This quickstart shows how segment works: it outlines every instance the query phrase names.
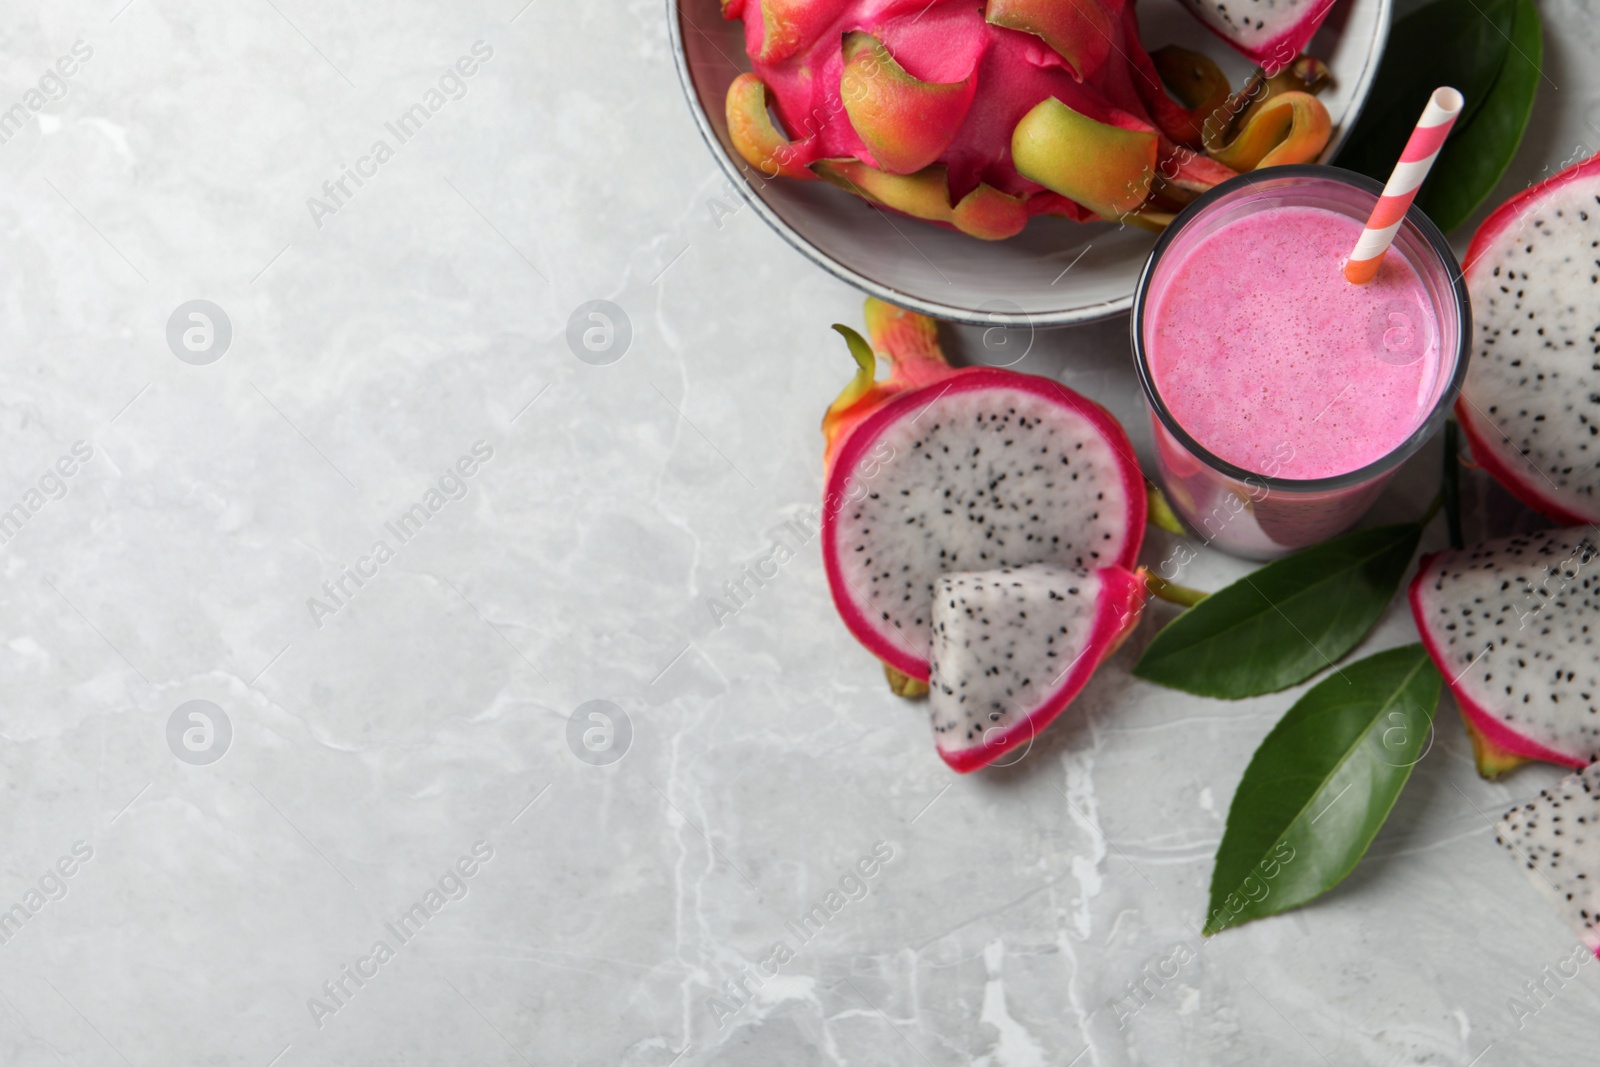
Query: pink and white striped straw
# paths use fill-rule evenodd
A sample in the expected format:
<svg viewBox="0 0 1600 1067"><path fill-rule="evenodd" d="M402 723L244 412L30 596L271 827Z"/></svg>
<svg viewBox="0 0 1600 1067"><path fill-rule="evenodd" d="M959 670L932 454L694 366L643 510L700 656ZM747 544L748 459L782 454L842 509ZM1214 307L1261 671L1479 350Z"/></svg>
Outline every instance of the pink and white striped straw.
<svg viewBox="0 0 1600 1067"><path fill-rule="evenodd" d="M1355 247L1343 268L1347 280L1354 284L1365 284L1376 276L1383 256L1391 244L1419 188L1431 169L1464 103L1461 92L1449 87L1440 87L1432 94Z"/></svg>

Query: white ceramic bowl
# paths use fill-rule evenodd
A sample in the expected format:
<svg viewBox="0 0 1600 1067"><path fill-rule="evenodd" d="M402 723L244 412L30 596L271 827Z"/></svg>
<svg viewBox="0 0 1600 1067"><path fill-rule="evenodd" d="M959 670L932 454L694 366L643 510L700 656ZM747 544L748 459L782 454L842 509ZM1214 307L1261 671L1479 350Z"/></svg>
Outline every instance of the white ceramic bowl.
<svg viewBox="0 0 1600 1067"><path fill-rule="evenodd" d="M695 120L722 168L765 220L797 250L828 271L873 296L944 319L978 325L1058 326L1089 322L1129 310L1138 276L1156 236L1136 228L1042 217L1032 220L1022 234L1001 242L984 242L921 221L883 212L828 184L780 179L751 183L750 169L729 143L724 112L725 93L736 75L747 68L740 22L721 19L719 0L667 0L670 30L682 82ZM1333 157L1367 97L1390 28L1392 0L1340 0L1307 51L1328 63L1335 83L1321 95L1336 127L1323 161ZM1140 5L1141 36L1150 50L1172 42L1200 50L1216 59L1237 87L1253 68L1173 0L1144 0Z"/></svg>

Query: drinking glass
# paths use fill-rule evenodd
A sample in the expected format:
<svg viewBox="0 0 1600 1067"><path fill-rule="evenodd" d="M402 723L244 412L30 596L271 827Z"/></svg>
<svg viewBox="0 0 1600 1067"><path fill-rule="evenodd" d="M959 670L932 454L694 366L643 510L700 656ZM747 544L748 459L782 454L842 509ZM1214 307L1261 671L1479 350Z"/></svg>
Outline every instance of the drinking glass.
<svg viewBox="0 0 1600 1067"><path fill-rule="evenodd" d="M1353 172L1323 165L1290 165L1244 174L1216 186L1188 206L1158 240L1140 276L1132 307L1131 330L1136 366L1152 418L1158 467L1171 505L1199 537L1236 556L1270 560L1324 540L1351 527L1366 512L1393 473L1439 429L1455 401L1466 373L1471 337L1470 303L1458 262L1438 228L1414 205L1408 212L1387 255L1403 255L1419 276L1433 315L1432 323L1412 323L1404 312L1389 312L1373 321L1370 329L1375 359L1405 358L1405 347L1416 344L1417 330L1431 328L1437 335L1439 359L1432 401L1415 430L1390 452L1364 467L1333 476L1299 480L1282 477L1278 461L1262 464L1276 469L1253 471L1228 462L1209 452L1175 419L1157 386L1149 364L1149 339L1158 325L1152 312L1190 250L1221 227L1256 211L1305 205L1337 212L1364 223L1381 193L1382 184ZM1273 323L1257 322L1250 328L1271 331Z"/></svg>

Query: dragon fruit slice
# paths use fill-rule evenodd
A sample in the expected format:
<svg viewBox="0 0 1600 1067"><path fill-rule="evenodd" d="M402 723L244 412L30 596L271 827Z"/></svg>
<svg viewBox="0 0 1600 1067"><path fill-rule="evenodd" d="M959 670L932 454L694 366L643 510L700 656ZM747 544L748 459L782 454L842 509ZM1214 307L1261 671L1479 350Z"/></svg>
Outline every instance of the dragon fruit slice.
<svg viewBox="0 0 1600 1067"><path fill-rule="evenodd" d="M770 177L821 178L887 208L992 241L1014 235L1035 215L1126 218L1151 199L1160 200L1143 219L1163 218L1209 186L1233 176L1236 171L1190 149L1204 149L1193 111L1166 95L1158 68L1139 42L1132 0L723 0L724 17L742 20L753 71L735 79L725 101L730 140L743 159ZM1275 162L1305 162L1323 147L1308 137L1289 138L1275 125L1284 141Z"/></svg>
<svg viewBox="0 0 1600 1067"><path fill-rule="evenodd" d="M938 753L958 773L987 765L1012 749L1027 747L1082 689L1097 666L1117 648L1135 624L1147 593L1142 576L1115 565L1092 572L1045 563L1021 567L946 574L937 579L933 596L930 710Z"/></svg>
<svg viewBox="0 0 1600 1067"><path fill-rule="evenodd" d="M1206 26L1241 53L1270 72L1274 72L1291 62L1316 33L1332 7L1334 0L1183 0L1184 5Z"/></svg>
<svg viewBox="0 0 1600 1067"><path fill-rule="evenodd" d="M1541 791L1539 798L1509 811L1501 820L1496 840L1519 858L1535 884L1545 893L1590 950L1600 956L1600 857L1600 767L1594 767L1562 779L1555 787Z"/></svg>
<svg viewBox="0 0 1600 1067"><path fill-rule="evenodd" d="M1485 220L1468 247L1466 277L1478 339L1456 412L1476 460L1524 503L1563 524L1600 523L1600 330L1593 311L1600 294L1600 155L1576 165L1510 199Z"/></svg>
<svg viewBox="0 0 1600 1067"><path fill-rule="evenodd" d="M874 345L894 366L890 379L874 381L876 354L858 337L851 342L859 374L824 417L827 471L821 545L831 592L845 624L862 643L889 666L913 679L928 680L935 582L946 572L1002 569L1044 563L1090 571L1114 565L1131 570L1142 542L1146 505L1143 478L1124 430L1107 411L1052 380L995 368L952 369L943 361L932 320L869 299L867 317Z"/></svg>
<svg viewBox="0 0 1600 1067"><path fill-rule="evenodd" d="M1410 587L1411 607L1424 644L1453 691L1472 739L1479 772L1490 779L1529 759L1581 768L1600 755L1600 552L1593 529L1579 527L1514 536L1425 557Z"/></svg>

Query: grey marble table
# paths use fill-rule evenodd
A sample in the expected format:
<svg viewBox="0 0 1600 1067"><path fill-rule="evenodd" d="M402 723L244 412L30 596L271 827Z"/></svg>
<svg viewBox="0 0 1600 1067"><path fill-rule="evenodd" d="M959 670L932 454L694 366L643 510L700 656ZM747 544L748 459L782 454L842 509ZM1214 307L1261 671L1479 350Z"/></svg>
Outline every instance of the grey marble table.
<svg viewBox="0 0 1600 1067"><path fill-rule="evenodd" d="M834 618L814 540L794 530L819 494L817 416L850 370L830 323L859 321L859 296L805 264L724 187L680 100L659 0L318 4L297 0L6 3L0 103L0 514L0 931L0 1065L724 1064L1517 1064L1582 1059L1594 1048L1600 969L1586 969L1528 1019L1507 1006L1574 942L1495 843L1485 817L1557 777L1539 767L1492 786L1477 779L1450 707L1395 816L1349 881L1311 908L1198 941L1212 854L1249 753L1295 694L1228 705L1188 698L1131 679L1125 650L1021 766L957 779L934 756L922 708L898 701ZM1599 141L1596 13L1586 0L1551 0L1539 114L1504 192ZM1148 444L1120 321L1039 337L1024 366L1100 397ZM1433 450L1380 502L1377 518L1407 515L1432 492ZM1185 577L1215 587L1245 565L1203 552ZM794 553L758 588L743 577L781 542ZM1412 640L1399 608L1369 641L1374 648ZM803 937L793 924L836 891L843 904ZM582 309L600 299L624 309L607 332ZM731 615L711 608L738 581L752 591Z"/></svg>

